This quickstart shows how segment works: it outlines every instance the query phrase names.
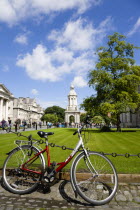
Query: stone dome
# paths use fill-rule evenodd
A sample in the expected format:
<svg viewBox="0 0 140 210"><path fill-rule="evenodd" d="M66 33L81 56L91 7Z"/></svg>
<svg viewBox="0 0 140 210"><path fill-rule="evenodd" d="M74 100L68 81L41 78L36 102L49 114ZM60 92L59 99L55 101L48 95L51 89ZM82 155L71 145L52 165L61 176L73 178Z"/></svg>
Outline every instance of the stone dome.
<svg viewBox="0 0 140 210"><path fill-rule="evenodd" d="M70 88L69 96L72 95L73 96L77 96L77 94L76 93L73 85L71 85Z"/></svg>

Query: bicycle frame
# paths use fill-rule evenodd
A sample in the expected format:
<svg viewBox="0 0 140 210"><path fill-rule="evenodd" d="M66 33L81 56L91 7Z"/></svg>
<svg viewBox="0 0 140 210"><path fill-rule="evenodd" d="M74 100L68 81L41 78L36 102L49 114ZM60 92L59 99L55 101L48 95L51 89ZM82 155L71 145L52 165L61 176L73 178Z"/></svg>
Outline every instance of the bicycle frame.
<svg viewBox="0 0 140 210"><path fill-rule="evenodd" d="M67 165L75 155L78 151L81 146L84 152L85 151L87 150L84 147L83 141L82 137L80 133L80 129L78 127L78 134L79 140L76 146L72 152L69 156L64 162L56 163L56 166L59 166L52 172L57 173ZM40 172L34 171L27 168L26 169L26 164L31 163L33 163L39 155L45 153L46 151L47 161L47 166L49 167L54 163L51 163L50 154L49 146L48 141L46 138L46 145L45 149L44 149L33 156L33 157L23 164L22 163L21 169L25 171L32 172L38 174L43 174Z"/></svg>

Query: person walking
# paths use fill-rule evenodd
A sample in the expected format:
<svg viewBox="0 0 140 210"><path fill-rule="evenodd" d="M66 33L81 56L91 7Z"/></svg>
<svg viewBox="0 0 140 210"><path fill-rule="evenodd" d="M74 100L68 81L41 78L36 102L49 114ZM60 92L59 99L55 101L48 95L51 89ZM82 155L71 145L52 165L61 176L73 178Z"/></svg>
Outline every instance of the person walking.
<svg viewBox="0 0 140 210"><path fill-rule="evenodd" d="M40 120L39 125L41 129L42 126L42 122Z"/></svg>
<svg viewBox="0 0 140 210"><path fill-rule="evenodd" d="M23 121L22 125L23 123L23 131L25 131L25 126L27 125L26 121Z"/></svg>
<svg viewBox="0 0 140 210"><path fill-rule="evenodd" d="M4 130L6 125L6 121L4 119L1 121L2 127L3 131Z"/></svg>
<svg viewBox="0 0 140 210"><path fill-rule="evenodd" d="M8 119L8 123L9 131L11 131L12 122L9 116Z"/></svg>

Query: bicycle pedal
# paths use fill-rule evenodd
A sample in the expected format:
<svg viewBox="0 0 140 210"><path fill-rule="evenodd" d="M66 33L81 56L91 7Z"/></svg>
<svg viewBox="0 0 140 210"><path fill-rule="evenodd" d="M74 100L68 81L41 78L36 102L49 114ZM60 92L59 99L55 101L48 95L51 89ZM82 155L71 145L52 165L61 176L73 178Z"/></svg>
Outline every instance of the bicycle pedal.
<svg viewBox="0 0 140 210"><path fill-rule="evenodd" d="M50 186L42 186L42 190L44 194L50 193L51 191Z"/></svg>
<svg viewBox="0 0 140 210"><path fill-rule="evenodd" d="M50 185L45 183L46 182L41 182L38 188L38 191L44 194L49 193L50 193L51 189L50 190Z"/></svg>
<svg viewBox="0 0 140 210"><path fill-rule="evenodd" d="M51 165L53 167L54 167L58 164L57 163L53 161Z"/></svg>

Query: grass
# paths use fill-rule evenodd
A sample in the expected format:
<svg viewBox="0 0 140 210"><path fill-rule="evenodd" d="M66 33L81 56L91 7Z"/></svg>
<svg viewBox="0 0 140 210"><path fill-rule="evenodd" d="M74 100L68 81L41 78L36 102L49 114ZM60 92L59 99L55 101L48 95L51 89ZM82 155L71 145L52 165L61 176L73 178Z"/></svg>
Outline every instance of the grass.
<svg viewBox="0 0 140 210"><path fill-rule="evenodd" d="M136 154L140 153L140 133L138 129L136 130L130 129L132 130L122 130L127 132L113 132L105 133L107 132L102 133L97 130L98 129L94 129L89 131L91 132L89 133L85 133L86 140L87 138L91 139L86 143L86 147L87 147L92 151L102 152L107 153L112 153L123 154L127 153L132 154ZM47 129L43 131L50 131L56 133L52 136L49 136L49 142L54 143L61 146L65 145L66 147L73 148L76 146L78 140L77 135L73 136L74 129L61 128L57 128L55 129L47 130ZM127 158L121 156L113 157L110 155L107 157L112 161L116 168L118 173L140 173L140 159L137 157L131 157ZM0 168L2 168L3 164L4 161L6 157L6 153L16 147L14 143L14 141L18 139L22 140L27 138L23 137L18 137L14 134L10 133L8 134L0 134L0 149L1 153L0 164ZM59 148L55 147L54 148L50 148L51 153L51 157L52 161L55 161L60 162L65 160L71 152L70 150L63 150ZM24 131L26 132L22 132L22 134L27 136L31 134L32 134L33 138L39 139L41 138L37 135L37 131ZM42 144L44 145L40 145L42 148L46 145ZM67 168L71 166L68 164ZM130 131L135 131L133 132L129 132Z"/></svg>
<svg viewBox="0 0 140 210"><path fill-rule="evenodd" d="M114 132L104 133L96 132L92 132L91 137L91 139L88 144L90 150L99 151L97 152L111 153L124 154L128 153L131 155L140 153L140 133L137 129L136 132L120 132L122 133ZM128 158L121 156L113 157L110 155L107 157L112 161L116 168L119 174L120 173L140 173L140 160L138 157L132 156L131 156Z"/></svg>

